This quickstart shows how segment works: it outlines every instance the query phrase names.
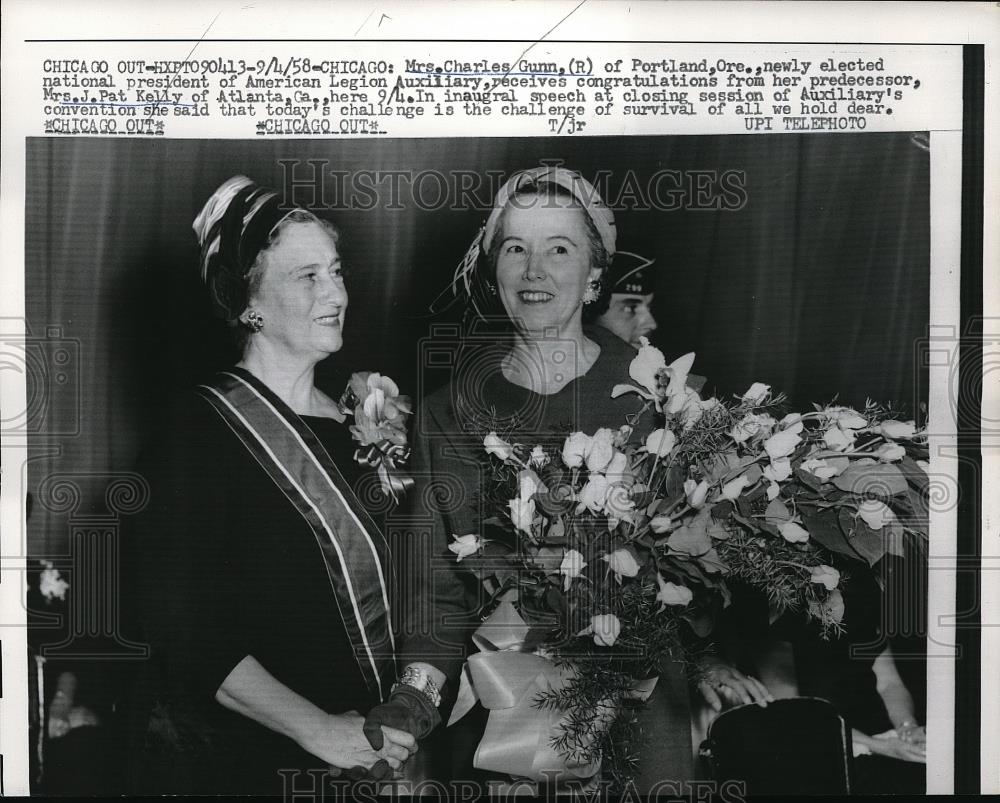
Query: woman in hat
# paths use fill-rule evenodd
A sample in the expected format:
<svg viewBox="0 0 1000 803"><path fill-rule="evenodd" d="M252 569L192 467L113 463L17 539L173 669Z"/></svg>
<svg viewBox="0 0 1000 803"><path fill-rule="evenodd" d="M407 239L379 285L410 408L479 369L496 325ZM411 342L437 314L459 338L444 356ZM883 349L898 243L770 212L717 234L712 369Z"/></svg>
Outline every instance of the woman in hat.
<svg viewBox="0 0 1000 803"><path fill-rule="evenodd" d="M182 402L162 441L145 455L141 469L150 486L150 503L137 520L134 547L140 563L135 576L149 658L142 667L133 711L136 758L133 775L140 791L156 793L267 793L312 787L323 780L301 771L384 775L407 760L416 747L411 734L386 726L372 739L363 731L363 715L387 697L396 672L389 609L389 558L383 536L353 490L363 468L351 457L355 448L340 405L312 384L316 364L341 349L348 300L335 228L306 210L281 208L278 195L237 176L218 187L193 224L202 249L201 270L217 313L232 325L242 359Z"/></svg>
<svg viewBox="0 0 1000 803"><path fill-rule="evenodd" d="M453 536L482 532L481 507L484 494L482 459L484 433L495 429L522 443L560 443L570 431L594 432L603 426L617 430L636 407L627 397L611 398L614 385L629 381L628 368L637 351L603 327L584 325L584 311L605 306L609 289L605 277L616 252L615 219L592 185L571 170L543 167L516 173L499 191L489 218L461 264L455 280L464 287L483 327L468 337L449 384L423 401L414 438L414 473L430 480L430 487L415 496L424 501L423 515L432 522L436 550L446 556ZM443 568L455 564L453 554L434 570L424 598L410 609L424 627L410 627L401 648L409 655L421 656L420 666L432 681L455 694L464 658L463 643L480 622L469 616L485 599L472 574ZM687 685L677 664L663 667L662 677L641 715L644 732L638 788L648 789L659 780L682 780L692 777L692 756ZM481 708L450 728L452 768L438 771L460 778L467 777L483 718ZM634 426L637 433L652 431L652 412ZM503 335L487 326L500 320Z"/></svg>

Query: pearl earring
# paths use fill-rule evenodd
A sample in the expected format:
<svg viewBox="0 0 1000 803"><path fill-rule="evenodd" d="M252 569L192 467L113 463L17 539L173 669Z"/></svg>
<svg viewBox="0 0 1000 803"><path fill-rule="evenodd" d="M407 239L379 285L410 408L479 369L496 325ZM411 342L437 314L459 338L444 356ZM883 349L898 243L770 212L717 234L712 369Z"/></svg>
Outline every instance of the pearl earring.
<svg viewBox="0 0 1000 803"><path fill-rule="evenodd" d="M260 332L264 325L264 320L260 313L251 309L246 312L242 318L243 322L251 332L256 333Z"/></svg>

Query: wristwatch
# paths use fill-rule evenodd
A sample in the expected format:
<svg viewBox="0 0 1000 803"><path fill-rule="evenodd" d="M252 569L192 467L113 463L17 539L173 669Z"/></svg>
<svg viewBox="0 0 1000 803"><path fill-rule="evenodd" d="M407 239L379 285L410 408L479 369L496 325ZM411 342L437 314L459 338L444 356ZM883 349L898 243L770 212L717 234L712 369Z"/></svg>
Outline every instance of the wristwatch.
<svg viewBox="0 0 1000 803"><path fill-rule="evenodd" d="M434 707L440 707L441 695L436 684L422 668L410 664L405 669L398 682L391 687L393 691L400 686L408 686L422 693Z"/></svg>

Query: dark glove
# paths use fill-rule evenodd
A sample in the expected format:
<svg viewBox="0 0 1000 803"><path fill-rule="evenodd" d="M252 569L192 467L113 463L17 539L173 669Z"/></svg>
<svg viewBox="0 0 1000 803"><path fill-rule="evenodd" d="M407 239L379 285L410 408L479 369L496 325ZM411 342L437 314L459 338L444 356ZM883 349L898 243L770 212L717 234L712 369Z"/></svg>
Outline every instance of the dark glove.
<svg viewBox="0 0 1000 803"><path fill-rule="evenodd" d="M397 685L392 692L388 701L373 708L368 714L364 724L363 731L374 750L383 748L384 736L381 730L382 725L405 731L413 735L418 740L428 735L441 721L439 711L422 692L408 685Z"/></svg>
<svg viewBox="0 0 1000 803"><path fill-rule="evenodd" d="M345 770L342 774L351 781L371 780L380 781L392 776L392 767L383 759L379 759L371 768L366 770L363 766L358 766Z"/></svg>

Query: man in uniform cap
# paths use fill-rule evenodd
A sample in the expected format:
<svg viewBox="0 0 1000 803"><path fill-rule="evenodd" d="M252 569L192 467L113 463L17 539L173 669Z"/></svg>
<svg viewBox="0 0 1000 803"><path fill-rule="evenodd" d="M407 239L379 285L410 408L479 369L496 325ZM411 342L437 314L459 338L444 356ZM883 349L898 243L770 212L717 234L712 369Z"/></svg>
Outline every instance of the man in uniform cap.
<svg viewBox="0 0 1000 803"><path fill-rule="evenodd" d="M595 317L594 322L604 327L636 348L640 346L639 338L650 334L658 327L651 310L654 288L652 267L653 261L634 253L620 251L615 254L607 279L611 291L608 310Z"/></svg>

